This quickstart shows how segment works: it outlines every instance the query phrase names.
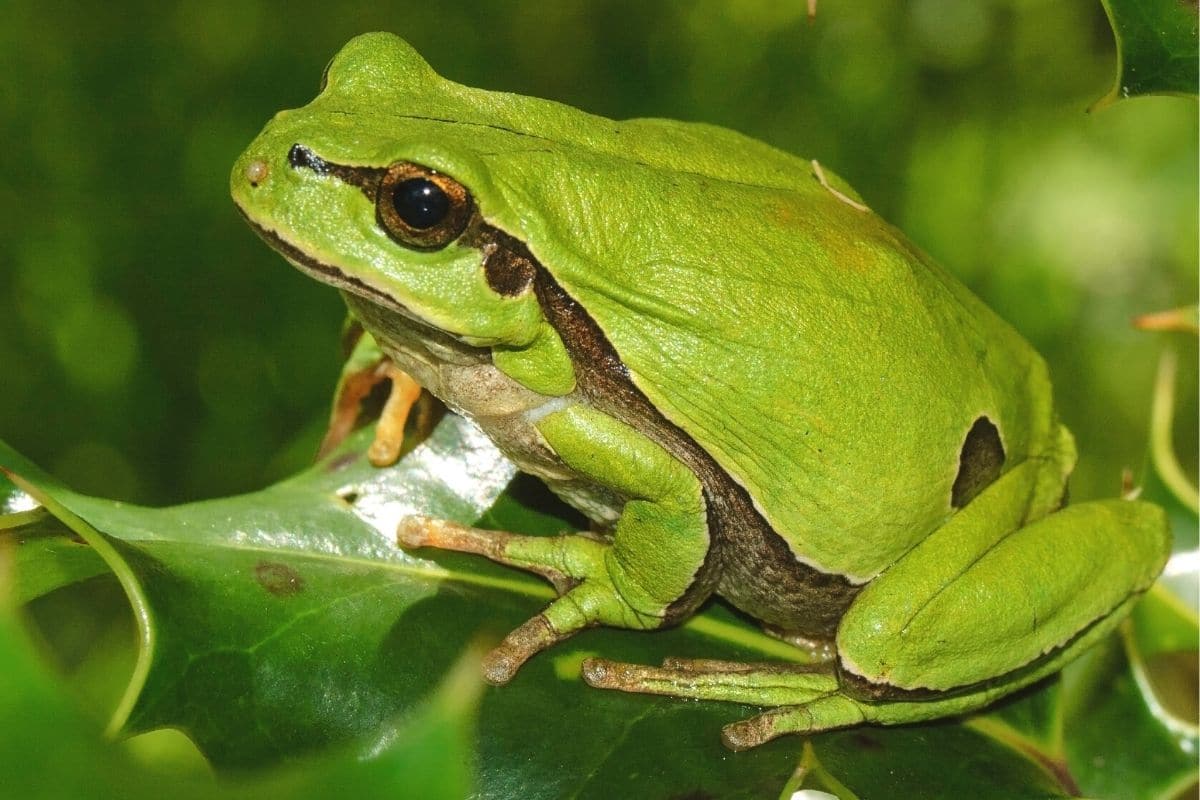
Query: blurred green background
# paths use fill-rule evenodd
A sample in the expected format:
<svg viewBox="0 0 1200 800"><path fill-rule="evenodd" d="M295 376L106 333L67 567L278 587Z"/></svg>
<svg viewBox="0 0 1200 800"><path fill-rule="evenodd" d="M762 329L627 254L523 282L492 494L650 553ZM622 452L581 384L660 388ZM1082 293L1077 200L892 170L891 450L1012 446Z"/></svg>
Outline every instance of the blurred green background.
<svg viewBox="0 0 1200 800"><path fill-rule="evenodd" d="M380 2L193 0L186 2L64 3L2 0L0 34L0 400L0 436L74 486L96 494L154 504L226 494L262 485L307 463L316 447L339 362L338 332L343 312L336 294L294 271L249 233L226 196L229 165L272 113L310 100L325 63L345 40L362 31L385 29L407 36L441 74L467 84L552 98L610 117L665 116L724 124L819 161L848 178L875 210L900 226L1026 335L1050 361L1063 417L1078 436L1083 457L1072 490L1077 498L1117 493L1121 468L1142 465L1153 370L1165 339L1129 328L1136 313L1195 302L1197 294L1197 108L1194 100L1140 97L1089 116L1085 107L1108 90L1115 71L1114 40L1098 0L946 0L822 2L815 24L804 19L804 0ZM1195 344L1177 336L1185 350L1178 441L1190 469L1196 461Z"/></svg>

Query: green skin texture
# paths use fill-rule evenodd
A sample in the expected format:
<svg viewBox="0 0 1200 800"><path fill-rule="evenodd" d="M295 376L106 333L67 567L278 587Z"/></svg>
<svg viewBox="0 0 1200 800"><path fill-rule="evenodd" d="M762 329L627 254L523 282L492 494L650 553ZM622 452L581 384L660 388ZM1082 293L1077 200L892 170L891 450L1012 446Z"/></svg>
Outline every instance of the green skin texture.
<svg viewBox="0 0 1200 800"><path fill-rule="evenodd" d="M868 722L903 723L970 711L1052 672L1113 628L1166 563L1170 539L1161 509L1118 499L1059 508L1076 453L1070 435L1056 420L1045 364L1020 336L886 222L835 195L854 193L834 176L823 186L808 162L723 128L665 120L611 121L548 101L472 89L441 79L402 39L370 33L353 40L332 60L321 95L304 108L279 113L234 165L233 198L252 223L405 309L381 313L407 316L491 354L492 365L521 386L546 399L571 395L578 369L531 291L507 297L488 286L479 250L456 242L430 253L405 248L385 235L364 192L336 177L289 167L286 153L298 142L326 161L365 168L410 162L446 173L468 189L483 219L521 242L599 327L644 396L741 486L799 563L863 587L836 629L837 669L693 662L659 669L592 661L584 674L594 685L775 707L724 732L731 747L751 746L774 736ZM502 682L533 652L593 624L649 629L663 625L670 605L685 595L711 544L699 477L650 436L607 410L572 402L535 420L541 439L574 474L626 500L610 541L580 536L542 539L475 532L456 545L555 579L570 591L525 627L525 653L495 655L492 676ZM981 415L996 425L1005 452L1004 473L960 510L950 504L966 433ZM845 687L839 673L883 690L866 694ZM771 597L747 611L767 618Z"/></svg>

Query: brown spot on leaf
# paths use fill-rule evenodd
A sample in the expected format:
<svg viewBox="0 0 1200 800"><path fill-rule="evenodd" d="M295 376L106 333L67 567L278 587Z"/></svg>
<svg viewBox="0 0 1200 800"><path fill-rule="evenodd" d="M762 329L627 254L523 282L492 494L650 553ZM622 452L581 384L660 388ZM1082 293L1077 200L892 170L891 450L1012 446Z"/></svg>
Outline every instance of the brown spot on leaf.
<svg viewBox="0 0 1200 800"><path fill-rule="evenodd" d="M255 566L255 577L257 581L265 590L274 595L282 597L294 595L304 590L304 582L302 577L292 568L282 563L262 561Z"/></svg>
<svg viewBox="0 0 1200 800"><path fill-rule="evenodd" d="M853 735L852 739L855 745L862 750L877 751L883 749L882 743L870 734L862 732L858 732Z"/></svg>

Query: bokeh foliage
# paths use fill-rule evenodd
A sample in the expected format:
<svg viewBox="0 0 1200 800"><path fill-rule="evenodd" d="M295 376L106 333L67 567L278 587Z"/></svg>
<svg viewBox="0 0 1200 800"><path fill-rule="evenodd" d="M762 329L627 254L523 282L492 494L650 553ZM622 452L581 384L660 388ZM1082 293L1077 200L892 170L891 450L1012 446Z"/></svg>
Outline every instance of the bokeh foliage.
<svg viewBox="0 0 1200 800"><path fill-rule="evenodd" d="M246 230L226 196L228 165L271 113L310 100L323 65L345 40L364 30L387 29L407 36L441 73L465 83L549 97L612 116L660 115L725 124L820 161L846 177L879 213L898 224L1032 340L1050 361L1064 418L1080 439L1082 460L1071 490L1079 499L1116 493L1121 467L1140 465L1158 337L1129 329L1132 314L1191 302L1197 295L1196 105L1174 98L1138 98L1090 115L1084 111L1110 84L1115 62L1114 36L1096 0L935 0L821 3L815 24L807 23L802 2L715 0L681 3L481 0L468 3L197 0L175 3L6 1L0 33L0 138L0 374L0 431L18 449L78 488L107 496L157 503L221 495L262 485L303 465L313 451L338 362L336 333L343 310L334 293L293 272ZM1187 468L1195 466L1195 379L1182 376L1178 436ZM1194 376L1195 350L1181 359Z"/></svg>

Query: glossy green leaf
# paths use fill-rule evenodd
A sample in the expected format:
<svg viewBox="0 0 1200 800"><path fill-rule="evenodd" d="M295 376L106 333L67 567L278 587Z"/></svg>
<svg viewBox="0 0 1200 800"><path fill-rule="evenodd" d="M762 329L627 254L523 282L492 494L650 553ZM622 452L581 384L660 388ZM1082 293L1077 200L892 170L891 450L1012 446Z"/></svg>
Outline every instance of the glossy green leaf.
<svg viewBox="0 0 1200 800"><path fill-rule="evenodd" d="M1091 796L1110 798L1172 798L1184 796L1189 786L1194 797L1197 778L1196 755L1198 746L1194 700L1191 701L1190 720L1177 717L1178 709L1164 707L1164 689L1180 695L1195 687L1196 676L1195 650L1157 655L1148 660L1138 647L1128 625L1122 637L1110 639L1073 664L1064 672L1066 702L1064 715L1066 760L1081 788ZM1151 678L1151 669L1158 670L1161 683Z"/></svg>
<svg viewBox="0 0 1200 800"><path fill-rule="evenodd" d="M556 533L579 524L532 480L523 479L475 429L452 415L394 468L370 468L363 456L370 431L354 435L344 448L305 473L255 494L161 509L143 508L81 496L66 489L9 450L0 448L0 465L113 568L131 597L144 648L113 729L128 733L171 727L186 731L219 771L238 774L357 743L426 703L455 663L518 624L552 597L550 588L536 579L467 555L440 552L407 554L392 545L391 532L400 516L416 512L534 533ZM755 713L755 708L596 691L579 680L579 664L589 653L650 664L668 655L761 660L791 658L793 651L715 603L679 629L648 634L600 629L589 631L533 659L509 686L484 690L472 744L476 797L667 797L772 798L799 788L823 789L844 797L961 796L992 798L1070 796L1074 786L1062 747L1060 695L1053 680L968 721L786 738L746 753L730 754L718 743L721 724ZM46 517L29 516L9 536L42 543L36 557L18 558L18 567L49 575L43 562L66 549L72 537L45 527Z"/></svg>
<svg viewBox="0 0 1200 800"><path fill-rule="evenodd" d="M1200 699L1197 695L1200 639L1197 622L1197 587L1200 582L1200 561L1197 557L1197 516L1194 483L1186 477L1171 448L1176 377L1176 354L1169 350L1162 357L1154 389L1151 418L1150 445L1140 496L1167 509L1174 539L1173 555L1157 585L1142 599L1117 635L1066 668L1063 673L1063 706L1064 756L1072 774L1086 793L1099 797L1172 798L1195 795L1198 778L1196 755L1200 750ZM1145 325L1141 327L1194 332L1194 310L1158 315L1159 321L1174 320L1170 325Z"/></svg>
<svg viewBox="0 0 1200 800"><path fill-rule="evenodd" d="M25 603L64 586L76 583L109 572L107 565L92 548L78 538L63 523L45 513L33 523L22 525L12 536L20 569L15 570L12 595L16 602Z"/></svg>
<svg viewBox="0 0 1200 800"><path fill-rule="evenodd" d="M79 496L59 486L10 451L1 458L51 509L107 558L127 588L142 630L144 652L117 724L128 733L172 725L187 732L219 769L246 769L293 758L372 732L385 720L422 702L471 643L482 637L494 640L546 602L552 591L536 580L464 555L436 554L436 560L409 556L391 545L390 534L400 516L419 510L469 522L480 518L546 533L565 529L570 523L528 509L521 499L526 483L500 498L516 472L477 432L453 416L393 470L374 470L362 457L366 436L302 476L253 495L164 509L145 509ZM585 654L601 651L631 660L644 657L651 642L667 653L764 658L785 656L790 648L738 624L727 612L716 611L680 630L653 637L596 630L530 664L512 686L487 691L480 719L479 772L488 796L505 796L505 786L542 787L530 796L601 793L622 779L635 788L669 784L747 798L775 794L793 769L796 742L783 742L734 759L719 744L719 725L748 713L747 709L605 694L584 687L578 666ZM671 760L645 745L668 737L681 746ZM629 771L638 758L645 769Z"/></svg>
<svg viewBox="0 0 1200 800"><path fill-rule="evenodd" d="M1093 105L1093 110L1109 105L1117 100L1145 94L1196 94L1198 62L1197 33L1197 4L1188 0L1102 0L1116 38L1118 62L1116 80L1111 90Z"/></svg>
<svg viewBox="0 0 1200 800"><path fill-rule="evenodd" d="M1058 798L1070 796L1062 780L1037 754L1014 748L1003 739L954 723L940 723L902 729L866 729L838 732L820 737L807 748L801 769L803 773L801 788L820 789L844 798L936 797Z"/></svg>
<svg viewBox="0 0 1200 800"><path fill-rule="evenodd" d="M479 680L461 666L429 702L408 718L383 724L372 739L343 747L323 757L278 769L245 781L220 783L204 778L185 778L146 768L113 743L105 742L73 705L67 693L34 656L7 601L0 604L0 669L5 677L0 683L0 768L4 796L29 800L75 797L147 800L169 796L178 800L274 798L285 800L347 796L366 798L418 797L457 800L465 795L471 779L469 758L466 752Z"/></svg>

